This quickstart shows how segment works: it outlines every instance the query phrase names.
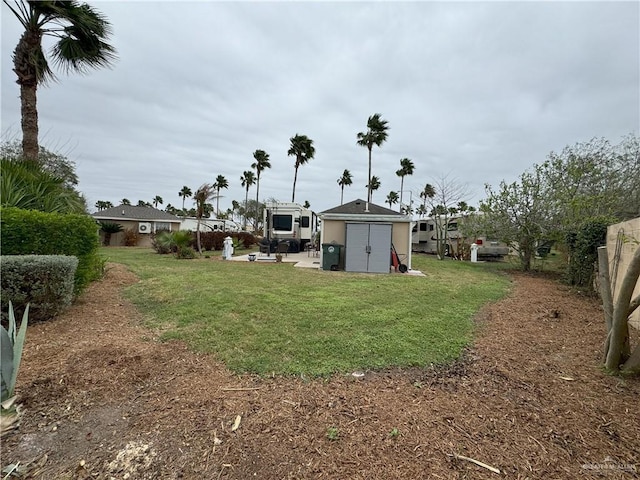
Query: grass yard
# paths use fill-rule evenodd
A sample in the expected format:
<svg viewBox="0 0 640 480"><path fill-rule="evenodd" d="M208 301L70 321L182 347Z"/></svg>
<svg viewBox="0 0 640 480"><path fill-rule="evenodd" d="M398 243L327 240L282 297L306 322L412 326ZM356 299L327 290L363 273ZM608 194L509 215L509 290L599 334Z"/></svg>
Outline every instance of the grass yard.
<svg viewBox="0 0 640 480"><path fill-rule="evenodd" d="M473 338L473 316L484 304L501 298L509 289L509 279L479 264L449 261L440 262L431 257L417 255L413 256L413 268L425 272L427 276L349 274L296 268L291 264L266 264L243 262L224 262L216 259L177 260L173 256L156 254L150 248L102 248L102 253L109 261L125 264L142 280L127 290L127 296L146 315L149 325L162 331L164 339L181 339L196 350L213 354L237 373L326 375L337 372L446 363L458 357Z"/></svg>

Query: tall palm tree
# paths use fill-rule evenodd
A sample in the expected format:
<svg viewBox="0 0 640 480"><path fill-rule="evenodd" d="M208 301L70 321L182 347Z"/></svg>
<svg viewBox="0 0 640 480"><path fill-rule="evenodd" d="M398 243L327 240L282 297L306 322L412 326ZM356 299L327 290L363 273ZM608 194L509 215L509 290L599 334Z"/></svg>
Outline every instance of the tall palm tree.
<svg viewBox="0 0 640 480"><path fill-rule="evenodd" d="M386 201L389 205L390 210L391 209L393 204L394 204L398 203L399 197L397 192L393 191L391 191L387 196Z"/></svg>
<svg viewBox="0 0 640 480"><path fill-rule="evenodd" d="M412 175L414 173L415 165L411 160L407 158L400 159L400 169L396 171L396 175L400 177L401 179L400 197L399 201L401 207L402 205L403 191L403 187L404 177L408 175Z"/></svg>
<svg viewBox="0 0 640 480"><path fill-rule="evenodd" d="M245 197L245 202L244 209L245 207L244 218L244 230L246 230L247 224L248 200L248 195L250 187L257 181L253 172L253 171L249 170L250 171L244 171L242 176L240 178L242 187L244 187L246 192Z"/></svg>
<svg viewBox="0 0 640 480"><path fill-rule="evenodd" d="M201 219L207 214L207 201L214 195L214 189L213 185L205 183L199 187L193 196L196 206L197 229L196 232L198 253L202 254L200 229Z"/></svg>
<svg viewBox="0 0 640 480"><path fill-rule="evenodd" d="M220 189L228 189L228 182L226 178L222 175L218 175L215 182L212 186L216 191L216 217L218 217L220 213L219 207Z"/></svg>
<svg viewBox="0 0 640 480"><path fill-rule="evenodd" d="M37 87L56 79L42 46L42 40L45 35L55 38L56 42L49 52L50 58L66 72L86 73L90 69L111 66L116 57L115 48L107 43L111 34L111 25L101 13L85 3L80 3L75 0L65 1L52 1L2 0L24 27L24 31L13 53L13 64L20 90L22 125L22 148L25 159L36 162L38 158L38 130Z"/></svg>
<svg viewBox="0 0 640 480"><path fill-rule="evenodd" d="M185 208L184 203L185 203L185 199L192 196L192 191L189 187L185 186L183 186L181 190L179 192L179 196L182 197L182 209L184 212Z"/></svg>
<svg viewBox="0 0 640 480"><path fill-rule="evenodd" d="M163 199L161 196L157 195L156 195L152 201L152 203L154 206L154 208L157 208L158 204L162 205L163 203Z"/></svg>
<svg viewBox="0 0 640 480"><path fill-rule="evenodd" d="M371 158L373 145L380 147L387 139L388 135L387 131L389 127L387 121L382 119L381 114L377 113L368 118L366 132L359 132L357 135L357 144L366 147L368 150L368 165L367 202L371 202L371 196L372 192L370 187L373 183L371 174L372 164Z"/></svg>
<svg viewBox="0 0 640 480"><path fill-rule="evenodd" d="M371 181L367 186L371 198L374 191L378 190L381 186L381 182L378 176L371 176Z"/></svg>
<svg viewBox="0 0 640 480"><path fill-rule="evenodd" d="M315 149L313 146L313 141L305 135L296 134L295 136L290 138L290 147L287 154L296 158L295 165L295 170L292 195L292 202L295 202L295 191L297 180L297 175L299 166L304 165L314 157L315 153Z"/></svg>
<svg viewBox="0 0 640 480"><path fill-rule="evenodd" d="M260 182L261 172L268 168L271 168L271 165L269 161L269 154L262 150L256 150L253 154L254 159L257 160L250 167L256 170L256 201L255 224L255 230L257 228L259 213L256 209L259 209L259 188Z"/></svg>
<svg viewBox="0 0 640 480"><path fill-rule="evenodd" d="M352 180L352 176L349 170L345 169L342 174L342 175L337 181L337 182L341 188L341 206L343 203L343 199L344 187L352 185L353 181Z"/></svg>

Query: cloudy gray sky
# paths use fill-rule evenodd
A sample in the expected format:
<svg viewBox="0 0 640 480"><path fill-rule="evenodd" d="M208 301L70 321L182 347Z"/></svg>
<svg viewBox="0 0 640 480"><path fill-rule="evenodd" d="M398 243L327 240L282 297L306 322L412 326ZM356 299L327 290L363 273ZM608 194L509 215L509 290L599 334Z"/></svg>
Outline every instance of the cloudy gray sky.
<svg viewBox="0 0 640 480"><path fill-rule="evenodd" d="M366 197L367 150L356 145L356 134L366 129L367 116L379 112L390 124L388 141L373 153L373 174L381 177L382 188L374 194L373 203L383 204L388 193L401 187L395 172L402 157L413 159L416 173L405 180L405 198L446 175L467 187L472 205L484 196L484 185L513 180L552 151L598 136L618 142L624 134L640 132L640 4L636 2L285 2L97 2L88 2L111 20L119 59L111 70L95 71L86 76L58 76L61 82L39 89L40 143L75 160L82 190L92 207L97 200L150 200L157 195L175 206L182 206L178 192L185 184L194 190L222 173L231 184L220 201L221 211L245 196L239 178L251 165L256 148L270 153L272 168L262 173L260 197L291 201L295 159L287 156L290 137L300 132L315 140L316 158L299 169L296 202L308 201L319 212L340 203L339 177L345 168L351 171L355 184L345 189L345 201ZM19 91L11 68L11 54L21 34L20 24L2 3L2 139L20 136Z"/></svg>

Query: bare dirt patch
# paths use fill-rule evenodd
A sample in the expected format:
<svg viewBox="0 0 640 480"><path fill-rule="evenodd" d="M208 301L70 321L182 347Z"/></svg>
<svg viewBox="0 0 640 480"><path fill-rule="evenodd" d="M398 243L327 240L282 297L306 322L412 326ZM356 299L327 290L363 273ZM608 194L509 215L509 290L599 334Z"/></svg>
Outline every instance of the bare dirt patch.
<svg viewBox="0 0 640 480"><path fill-rule="evenodd" d="M27 465L27 479L275 479L294 478L407 479L414 478L471 479L496 478L498 474L455 455L472 458L497 469L507 478L640 478L640 380L605 376L599 368L604 329L600 305L591 299L582 297L550 280L516 274L511 296L485 309L479 319L479 337L466 359L445 369L417 369L368 372L360 379L345 374L328 379L238 377L210 356L191 353L179 342L160 343L142 324L141 314L121 296L121 288L138 280L122 266L111 264L105 279L92 285L70 310L56 320L30 326L18 386L26 412L19 429L2 441L2 464Z"/></svg>

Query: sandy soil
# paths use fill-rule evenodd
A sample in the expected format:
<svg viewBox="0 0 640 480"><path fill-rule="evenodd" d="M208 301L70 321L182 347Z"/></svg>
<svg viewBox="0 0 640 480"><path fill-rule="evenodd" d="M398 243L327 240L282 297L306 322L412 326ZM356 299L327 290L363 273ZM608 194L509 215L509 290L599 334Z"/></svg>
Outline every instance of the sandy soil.
<svg viewBox="0 0 640 480"><path fill-rule="evenodd" d="M121 294L122 288L138 280L122 266L111 264L105 279L92 285L70 310L56 320L30 326L18 385L25 411L21 427L2 441L2 467L17 463L29 479L289 479L298 478L367 479L478 479L503 477L517 479L640 478L640 380L610 377L601 373L600 360L604 329L600 306L592 299L580 296L547 278L515 275L512 295L486 308L478 318L479 338L464 360L444 370L420 369L366 372L364 378L342 375L327 379L236 376L210 356L193 354L178 342L161 343L142 323L141 315ZM486 464L481 466L460 456Z"/></svg>

